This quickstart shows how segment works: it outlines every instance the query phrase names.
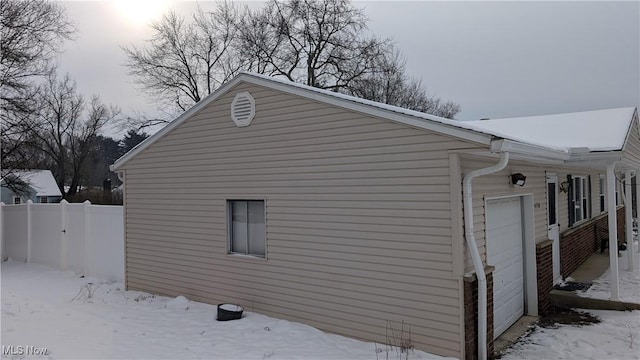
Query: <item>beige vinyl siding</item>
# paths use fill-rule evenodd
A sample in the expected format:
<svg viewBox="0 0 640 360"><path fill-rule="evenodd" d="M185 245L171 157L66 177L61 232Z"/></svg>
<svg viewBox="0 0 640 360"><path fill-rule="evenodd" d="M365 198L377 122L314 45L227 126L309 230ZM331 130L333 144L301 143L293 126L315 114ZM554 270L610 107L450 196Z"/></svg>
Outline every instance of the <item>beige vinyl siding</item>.
<svg viewBox="0 0 640 360"><path fill-rule="evenodd" d="M267 89L241 84L184 122L123 166L126 173L126 280L128 288L148 291L213 303L236 302L253 311L306 323L327 331L384 343L387 320L398 330L402 321L411 327L411 338L416 347L446 356L462 356L461 279L453 274L451 231L449 149L472 149L477 145ZM264 199L266 208L267 260L227 254L226 199ZM229 107L236 91L249 91L256 100L256 116L250 126L238 129L231 120Z"/></svg>
<svg viewBox="0 0 640 360"><path fill-rule="evenodd" d="M640 168L640 130L638 124L638 118L637 111L634 115L633 124L631 127L624 149L624 160L629 163Z"/></svg>
<svg viewBox="0 0 640 360"><path fill-rule="evenodd" d="M484 207L486 199L521 194L534 194L534 217L536 242L542 236L547 237L546 218L546 179L544 169L539 168L534 171L531 165L511 161L505 169L496 173L476 178L472 182L473 195L474 229L477 242L482 260L486 262L485 219ZM476 157L463 156L461 162L463 176L476 169L487 167L495 164L499 160ZM526 176L526 183L524 187L510 185L509 174L519 172ZM465 271L473 273L473 266L470 255L465 246Z"/></svg>
<svg viewBox="0 0 640 360"><path fill-rule="evenodd" d="M522 194L533 194L534 200L534 230L536 243L548 239L547 198L546 173L556 174L558 178L558 185L567 180L567 174L587 176L591 175L591 203L593 216L599 215L598 188L598 177L600 172L593 170L582 169L568 170L564 168L549 166L543 166L526 163L519 161L511 161L504 171L480 177L473 180L473 195L474 229L482 260L486 262L485 222L484 205L485 199ZM469 156L463 156L461 161L463 176L473 170L493 165L498 160ZM558 217L560 224L560 232L566 231L568 227L568 194L559 191L558 198ZM527 177L525 187L511 186L509 177L513 173L522 173ZM473 264L465 246L465 271L473 272Z"/></svg>

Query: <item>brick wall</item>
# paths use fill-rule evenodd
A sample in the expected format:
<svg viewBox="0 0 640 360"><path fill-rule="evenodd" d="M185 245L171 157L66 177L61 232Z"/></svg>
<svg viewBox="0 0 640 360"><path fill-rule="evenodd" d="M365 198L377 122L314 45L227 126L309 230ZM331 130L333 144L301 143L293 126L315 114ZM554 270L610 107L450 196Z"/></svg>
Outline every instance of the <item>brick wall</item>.
<svg viewBox="0 0 640 360"><path fill-rule="evenodd" d="M476 360L478 349L477 345L478 317L478 283L475 274L472 276L465 277L464 285L465 323L465 360ZM487 287L487 353L489 359L493 359L494 346L493 341L493 282L492 269L486 269Z"/></svg>
<svg viewBox="0 0 640 360"><path fill-rule="evenodd" d="M536 244L536 256L537 278L538 300L538 309L539 315L546 315L551 309L550 291L553 289L553 267L552 248L553 240L547 240Z"/></svg>
<svg viewBox="0 0 640 360"><path fill-rule="evenodd" d="M606 233L608 230L608 216L605 214L577 226L560 235L561 276L564 278L568 276L595 252L599 251L602 239L609 237ZM625 234L625 225L624 206L617 210L618 243L624 242Z"/></svg>

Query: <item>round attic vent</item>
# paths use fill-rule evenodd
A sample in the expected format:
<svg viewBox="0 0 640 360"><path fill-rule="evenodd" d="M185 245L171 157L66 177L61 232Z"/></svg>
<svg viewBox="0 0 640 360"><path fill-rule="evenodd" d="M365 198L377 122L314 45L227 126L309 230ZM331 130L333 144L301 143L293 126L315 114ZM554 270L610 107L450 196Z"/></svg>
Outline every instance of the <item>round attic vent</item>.
<svg viewBox="0 0 640 360"><path fill-rule="evenodd" d="M240 127L248 126L254 118L255 114L255 101L249 92L239 92L234 98L231 105L231 115L232 119L237 126Z"/></svg>

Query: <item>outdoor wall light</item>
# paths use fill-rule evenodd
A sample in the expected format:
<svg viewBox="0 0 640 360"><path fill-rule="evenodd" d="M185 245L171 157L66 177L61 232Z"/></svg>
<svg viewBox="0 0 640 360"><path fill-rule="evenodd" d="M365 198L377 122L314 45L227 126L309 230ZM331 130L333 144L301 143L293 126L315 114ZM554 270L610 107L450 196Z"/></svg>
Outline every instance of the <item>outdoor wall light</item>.
<svg viewBox="0 0 640 360"><path fill-rule="evenodd" d="M513 173L515 174L511 174L511 181L513 185L524 186L525 184L526 178L527 177L520 173Z"/></svg>
<svg viewBox="0 0 640 360"><path fill-rule="evenodd" d="M563 181L559 186L559 190L564 193L567 193L569 190L569 185L570 185L569 181Z"/></svg>

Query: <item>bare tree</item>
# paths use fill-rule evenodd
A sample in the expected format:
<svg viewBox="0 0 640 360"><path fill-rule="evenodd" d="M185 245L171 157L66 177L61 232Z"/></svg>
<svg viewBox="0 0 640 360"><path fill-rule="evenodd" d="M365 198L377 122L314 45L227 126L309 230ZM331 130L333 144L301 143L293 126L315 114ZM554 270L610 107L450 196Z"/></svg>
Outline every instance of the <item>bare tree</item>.
<svg viewBox="0 0 640 360"><path fill-rule="evenodd" d="M249 7L245 7L245 14L239 20L240 47L243 58L249 59L248 69L261 73L283 76L292 81L306 84L312 86L337 91L346 87L354 80L371 72L374 62L389 41L366 35L368 20L361 9L354 8L351 2L346 0L292 0L286 1L270 0L262 9L252 11Z"/></svg>
<svg viewBox="0 0 640 360"><path fill-rule="evenodd" d="M68 19L63 7L56 3L42 0L0 0L0 81L2 105L2 110L23 110L24 91L30 89L34 77L47 75L52 68L52 60L59 52L64 40L74 37L75 29Z"/></svg>
<svg viewBox="0 0 640 360"><path fill-rule="evenodd" d="M0 0L0 139L1 175L6 177L5 185L18 192L22 187L19 181L10 181L16 177L9 176L14 170L29 167L32 159L25 151L23 144L28 136L23 125L35 107L35 83L44 76L50 74L54 66L52 60L60 51L64 41L73 38L76 30L67 17L64 9L60 4L43 0Z"/></svg>
<svg viewBox="0 0 640 360"><path fill-rule="evenodd" d="M157 99L173 104L183 111L199 101L237 73L239 67L237 59L229 54L229 49L235 36L233 22L235 15L235 9L230 3L222 3L212 12L206 12L199 7L190 21L172 11L163 16L161 20L153 24L154 36L143 46L131 45L123 48L128 58L126 65L138 84L143 85L142 89Z"/></svg>
<svg viewBox="0 0 640 360"><path fill-rule="evenodd" d="M421 81L408 76L405 67L406 61L399 51L390 46L388 50L376 59L374 66L374 71L353 81L345 91L352 95L383 103L397 106L447 118L453 118L460 110L459 104L449 101L444 102L437 98L429 95L426 88Z"/></svg>
<svg viewBox="0 0 640 360"><path fill-rule="evenodd" d="M58 186L65 197L74 195L82 181L83 169L85 162L90 155L92 142L100 133L107 123L114 119L119 111L114 108L110 108L102 104L96 95L87 102L83 96L77 93L75 82L67 76L60 80L54 75L50 75L47 82L39 88L36 100L39 105L30 118L21 125L25 128L27 139L24 147L38 157L38 161L53 171ZM64 185L69 185L67 190Z"/></svg>
<svg viewBox="0 0 640 360"><path fill-rule="evenodd" d="M351 94L369 99L452 117L460 110L457 104L450 102L445 103L428 95L421 81L413 80L406 75L404 64L391 41L368 34L366 16L348 0L269 0L262 8L256 9L245 5L241 10L228 3L220 3L213 13L205 13L200 7L190 21L171 12L153 26L155 34L144 47L131 46L124 48L128 58L129 71L144 90L157 98L174 103L182 112L242 70L284 77L288 80L338 92ZM158 123L158 119L148 119L139 129L150 123Z"/></svg>

